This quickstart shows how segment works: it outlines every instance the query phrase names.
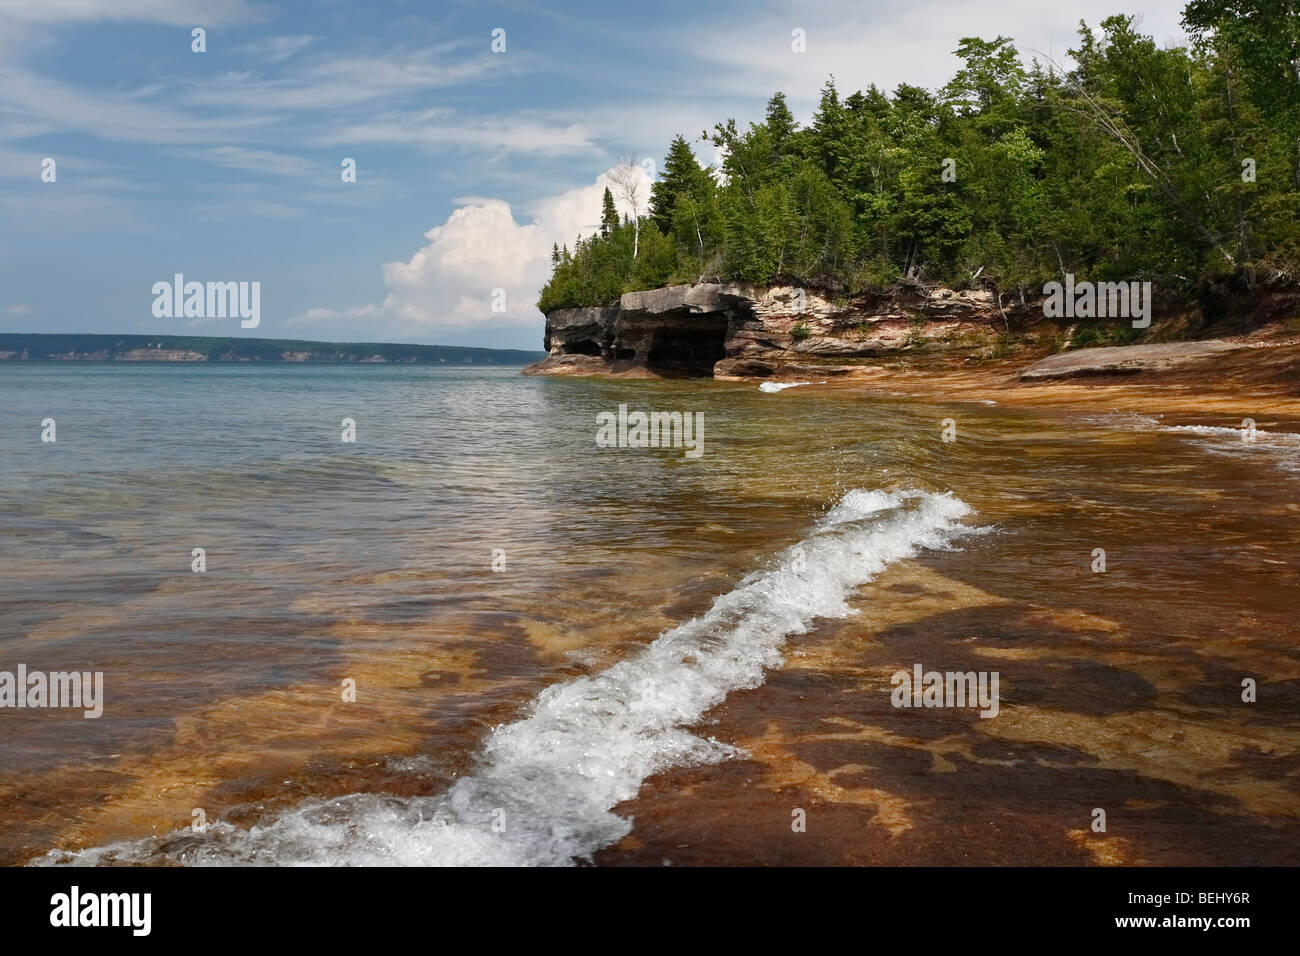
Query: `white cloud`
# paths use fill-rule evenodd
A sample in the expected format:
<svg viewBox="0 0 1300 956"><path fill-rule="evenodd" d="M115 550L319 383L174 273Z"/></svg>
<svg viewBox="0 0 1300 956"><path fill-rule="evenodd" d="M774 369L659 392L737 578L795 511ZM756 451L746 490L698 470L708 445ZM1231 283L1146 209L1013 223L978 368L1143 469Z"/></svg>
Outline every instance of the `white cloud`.
<svg viewBox="0 0 1300 956"><path fill-rule="evenodd" d="M961 65L953 53L962 37L1011 36L1027 61L1037 49L1063 63L1067 48L1077 45L1077 26L1082 18L1095 30L1102 19L1124 4L1099 8L1094 0L1061 0L1049 5L1036 0L1005 0L997 5L973 4L966 0L943 0L905 5L877 0L803 0L797 6L778 1L751 9L743 20L728 26L726 42L718 42L716 30L695 30L686 38L692 55L717 64L717 86L733 94L766 98L779 89L805 111L816 104L818 92L829 74L834 74L841 96L874 84L889 93L901 82L933 89L945 85ZM1140 26L1160 43L1184 40L1179 22L1186 0L1144 0ZM797 27L806 30L807 50L803 54L791 50L791 31Z"/></svg>
<svg viewBox="0 0 1300 956"><path fill-rule="evenodd" d="M408 146L437 151L453 148L476 150L492 153L513 153L546 156L580 155L600 152L585 124L522 114L507 116L462 117L444 109L433 109L414 114L396 114L339 127L316 138L314 142L320 144L379 144Z"/></svg>
<svg viewBox="0 0 1300 956"><path fill-rule="evenodd" d="M288 36L277 36L253 41L238 49L253 58L268 63L279 63L288 59L320 38L313 35L292 35Z"/></svg>
<svg viewBox="0 0 1300 956"><path fill-rule="evenodd" d="M454 84L471 83L485 72L519 69L525 58L515 56L505 68L486 55L466 58L459 43L434 46L400 57L327 60L295 69L288 77L266 80L250 72L225 73L200 87L188 87L165 99L166 86L156 83L125 90L92 89L47 77L0 57L0 84L5 98L0 107L0 140L16 142L36 135L72 131L109 141L150 143L187 150L186 154L232 169L264 176L310 179L323 173L317 165L266 146L287 140L314 147L392 146L432 153L475 152L493 157L520 155L536 157L590 156L600 153L586 125L573 119L533 111L491 115L481 111L467 116L452 108L407 109L382 103ZM310 134L289 132L321 108L333 111L330 122L312 121ZM275 37L271 47L283 53L311 37ZM15 175L0 168L0 177ZM0 40L5 34L0 16Z"/></svg>
<svg viewBox="0 0 1300 956"><path fill-rule="evenodd" d="M299 157L272 151L231 146L223 146L192 151L188 154L226 168L301 178L321 175L323 171L320 166Z"/></svg>
<svg viewBox="0 0 1300 956"><path fill-rule="evenodd" d="M311 308L301 318L308 321L343 318L366 318L378 315L380 311L379 307L372 305L366 305L361 307L345 310L341 312L322 308Z"/></svg>
<svg viewBox="0 0 1300 956"><path fill-rule="evenodd" d="M463 57L457 62L431 48L410 54L393 54L382 57L356 57L321 60L286 77L267 79L244 72L227 73L211 84L192 92L186 101L191 104L258 111L275 110L286 111L333 110L397 95L471 83L486 75L515 69L522 65L522 59L503 66L485 56Z"/></svg>
<svg viewBox="0 0 1300 956"><path fill-rule="evenodd" d="M520 225L514 220L509 204L498 199L458 208L444 224L428 231L424 236L430 241L407 261L384 264L383 279L390 292L384 304L401 322L423 327L455 328L478 323L495 314L518 318L529 309L538 284L536 280L544 274L548 251L539 224ZM494 288L505 290L505 313L494 313L491 307Z"/></svg>
<svg viewBox="0 0 1300 956"><path fill-rule="evenodd" d="M246 135L272 121L271 116L205 117L115 94L65 84L17 67L0 68L0 87L4 89L5 109L29 122L55 129L81 132L111 141L169 143L207 143L230 140L238 135Z"/></svg>
<svg viewBox="0 0 1300 956"><path fill-rule="evenodd" d="M394 338L420 339L481 326L542 324L536 305L537 294L550 275L552 244L571 244L579 234L590 235L598 226L604 189L611 184L604 172L593 183L526 204L534 221L524 224L517 222L509 203L502 200L476 198L455 210L444 223L424 233L428 242L406 261L383 264L382 273L388 293L382 303L345 311L316 308L288 321L292 326L323 326L344 334L357 335L357 327L348 325L349 319L366 318L369 334L374 334L377 322L385 335ZM505 290L505 312L492 311L495 289ZM640 170L642 201L649 195L650 179Z"/></svg>
<svg viewBox="0 0 1300 956"><path fill-rule="evenodd" d="M29 305L20 303L8 306L4 311L6 315L18 316L23 315L31 315L32 309Z"/></svg>
<svg viewBox="0 0 1300 956"><path fill-rule="evenodd" d="M125 20L148 21L190 26L242 22L261 19L262 11L258 6L239 0L6 0L0 12L0 18L35 23L86 22L104 20Z"/></svg>

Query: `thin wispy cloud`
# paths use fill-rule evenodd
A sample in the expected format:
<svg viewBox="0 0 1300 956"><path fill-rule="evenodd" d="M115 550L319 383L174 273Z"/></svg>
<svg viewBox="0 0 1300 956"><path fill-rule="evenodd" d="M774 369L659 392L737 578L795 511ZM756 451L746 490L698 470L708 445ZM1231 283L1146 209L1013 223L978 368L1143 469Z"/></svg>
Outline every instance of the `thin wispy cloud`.
<svg viewBox="0 0 1300 956"><path fill-rule="evenodd" d="M402 95L471 83L502 67L483 56L454 63L438 63L421 54L410 54L397 61L389 58L360 58L341 61L329 60L279 77L267 79L246 71L226 74L203 86L186 92L184 99L187 104L250 111L297 111L332 110Z"/></svg>
<svg viewBox="0 0 1300 956"><path fill-rule="evenodd" d="M269 64L281 63L305 49L320 38L313 35L304 35L278 36L255 40L236 49L238 53L242 53L251 59Z"/></svg>
<svg viewBox="0 0 1300 956"><path fill-rule="evenodd" d="M317 142L324 144L372 144L408 146L428 151L438 151L454 149L495 153L558 155L594 154L601 152L590 131L583 123L531 119L514 116L498 116L459 118L445 110L415 115L398 115L385 119L342 126L318 138Z"/></svg>
<svg viewBox="0 0 1300 956"><path fill-rule="evenodd" d="M174 145L179 142L200 143L227 141L234 136L252 136L258 128L271 124L273 117L252 115L207 115L157 103L143 103L131 97L74 86L16 67L0 68L0 78L8 111L48 130L86 134L103 140Z"/></svg>
<svg viewBox="0 0 1300 956"><path fill-rule="evenodd" d="M225 168L297 178L305 178L322 173L320 165L300 157L268 150L247 148L235 146L220 146L205 149L186 151L184 155L192 156Z"/></svg>
<svg viewBox="0 0 1300 956"><path fill-rule="evenodd" d="M232 24L260 21L268 15L271 7L238 0L6 0L0 11L0 19L43 24L80 23L102 21L144 21L180 25Z"/></svg>

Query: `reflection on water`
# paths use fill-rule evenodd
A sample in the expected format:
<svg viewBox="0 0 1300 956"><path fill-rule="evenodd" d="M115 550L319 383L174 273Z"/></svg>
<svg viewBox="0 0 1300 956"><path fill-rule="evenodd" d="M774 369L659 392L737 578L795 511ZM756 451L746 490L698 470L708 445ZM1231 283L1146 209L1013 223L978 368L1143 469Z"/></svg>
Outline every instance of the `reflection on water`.
<svg viewBox="0 0 1300 956"><path fill-rule="evenodd" d="M107 701L98 722L64 711L0 710L0 860L23 861L54 847L81 848L186 829L197 807L210 819L243 829L307 801L355 793L401 797L391 821L397 846L420 827L421 803L481 770L491 728L521 719L546 686L601 674L669 630L697 618L810 532L851 489L952 493L994 532L892 564L849 598L859 613L794 632L782 666L708 713L706 735L747 753L721 764L654 775L622 812L637 824L601 861L891 862L966 846L965 861L1296 862L1298 666L1292 632L1297 601L1297 476L1248 454L1207 454L1202 436L1053 411L843 395L813 385L769 395L746 383L584 381L520 378L514 370L359 367L132 367L29 365L3 367L0 668L103 670ZM992 721L953 711L894 711L888 675L915 664L1002 672L1002 710ZM670 450L595 447L595 414L628 408L705 413L706 455L696 461ZM791 806L823 806L821 838L790 842ZM1089 812L1110 806L1111 832L1092 840ZM41 445L39 421L57 418L58 444ZM1242 677L1259 681L1259 703L1240 703ZM342 418L357 420L357 443L340 442ZM207 573L190 572L193 547L206 549ZM945 418L955 419L957 442L940 440ZM356 702L342 701L343 679L356 681ZM1094 549L1106 550L1106 572L1093 573ZM187 858L173 845L156 858Z"/></svg>

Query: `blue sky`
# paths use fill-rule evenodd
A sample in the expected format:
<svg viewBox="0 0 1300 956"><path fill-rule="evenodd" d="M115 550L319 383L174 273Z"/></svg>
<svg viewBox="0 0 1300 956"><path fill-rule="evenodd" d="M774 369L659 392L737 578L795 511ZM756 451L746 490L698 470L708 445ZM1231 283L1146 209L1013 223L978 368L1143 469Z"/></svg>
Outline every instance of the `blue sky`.
<svg viewBox="0 0 1300 956"><path fill-rule="evenodd" d="M947 0L799 2L510 3L384 2L257 3L234 0L0 0L0 331L239 335L540 348L543 318L533 306L555 241L568 241L597 222L605 173L625 157L659 162L673 134L693 136L725 117L757 121L771 92L784 90L800 120L810 118L821 85L832 72L843 94L870 84L941 86L957 67L951 52L963 35L1012 35L1022 47L1063 57L1081 17L1094 25L1111 12L1141 12L1144 29L1164 43L1181 41L1178 0L1124 3ZM154 318L152 286L180 272L189 280L261 282L261 325L245 331L237 319ZM356 160L357 182L341 182L340 162ZM194 27L206 29L206 53L191 52ZM807 53L790 49L793 29L806 31ZM40 180L44 157L56 159L56 181ZM493 29L505 30L505 53L491 51ZM496 288L505 289L505 312L491 310ZM712 146L696 144L701 160L712 161Z"/></svg>

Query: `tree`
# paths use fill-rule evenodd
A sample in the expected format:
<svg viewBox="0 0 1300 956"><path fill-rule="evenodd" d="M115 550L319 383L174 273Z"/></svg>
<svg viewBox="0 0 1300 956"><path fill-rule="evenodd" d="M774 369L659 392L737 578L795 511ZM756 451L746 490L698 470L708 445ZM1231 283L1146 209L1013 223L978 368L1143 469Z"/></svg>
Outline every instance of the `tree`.
<svg viewBox="0 0 1300 956"><path fill-rule="evenodd" d="M650 215L661 232L666 235L672 231L673 218L679 197L687 197L701 202L712 190L712 182L706 170L700 167L689 144L683 136L679 135L673 139L664 162L663 173L659 180L652 185L650 197Z"/></svg>
<svg viewBox="0 0 1300 956"><path fill-rule="evenodd" d="M850 157L849 135L850 114L840 101L833 77L823 86L818 110L814 117L813 134L814 151L826 174L833 178L842 173Z"/></svg>
<svg viewBox="0 0 1300 956"><path fill-rule="evenodd" d="M1300 12L1294 0L1191 0L1184 11L1183 25L1198 43L1203 43L1214 33L1232 50L1240 62L1245 82L1257 107L1287 131L1292 141L1292 174L1296 185L1300 187Z"/></svg>
<svg viewBox="0 0 1300 956"><path fill-rule="evenodd" d="M1000 36L991 41L969 36L962 39L955 54L963 59L965 65L944 89L945 103L973 120L975 127L995 138L1018 122L1020 96L1026 76L1011 38Z"/></svg>
<svg viewBox="0 0 1300 956"><path fill-rule="evenodd" d="M608 186L604 190L602 204L601 229L601 236L607 239L611 231L619 224L619 217L612 193Z"/></svg>
<svg viewBox="0 0 1300 956"><path fill-rule="evenodd" d="M778 158L783 155L791 137L797 129L797 123L787 105L784 93L778 92L772 96L767 105L765 119L765 125L771 136L774 150Z"/></svg>
<svg viewBox="0 0 1300 956"><path fill-rule="evenodd" d="M630 158L624 158L619 165L608 173L608 177L631 210L631 221L634 231L633 259L636 259L639 252L639 227L644 198L642 191L642 169Z"/></svg>

